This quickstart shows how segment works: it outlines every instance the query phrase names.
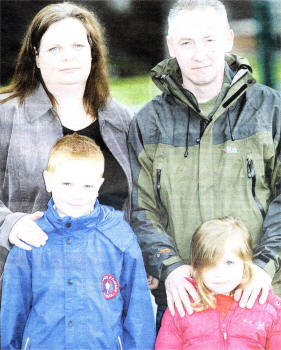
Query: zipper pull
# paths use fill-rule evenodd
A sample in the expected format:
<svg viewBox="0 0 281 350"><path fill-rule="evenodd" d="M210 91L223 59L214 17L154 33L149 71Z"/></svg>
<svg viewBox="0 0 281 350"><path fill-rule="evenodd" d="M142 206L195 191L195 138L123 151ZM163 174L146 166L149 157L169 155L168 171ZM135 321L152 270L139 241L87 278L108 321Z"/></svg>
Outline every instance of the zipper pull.
<svg viewBox="0 0 281 350"><path fill-rule="evenodd" d="M156 186L157 192L159 192L161 188L160 182L161 174L161 169L157 169L157 181Z"/></svg>
<svg viewBox="0 0 281 350"><path fill-rule="evenodd" d="M247 159L247 172L248 178L254 178L255 176L255 171L253 161L252 159Z"/></svg>

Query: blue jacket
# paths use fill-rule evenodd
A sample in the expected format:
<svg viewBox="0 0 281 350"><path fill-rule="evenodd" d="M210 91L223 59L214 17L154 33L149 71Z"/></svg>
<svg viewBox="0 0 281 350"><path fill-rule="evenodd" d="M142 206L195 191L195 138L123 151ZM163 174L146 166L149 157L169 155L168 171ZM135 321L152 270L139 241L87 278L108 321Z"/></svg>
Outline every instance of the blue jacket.
<svg viewBox="0 0 281 350"><path fill-rule="evenodd" d="M27 251L14 247L9 254L5 267L3 285L1 319L1 349L34 349L38 350L83 349L125 349L153 349L155 337L154 318L142 257L136 238L130 227L123 219L123 214L96 202L94 209L90 214L79 218L65 217L61 219L53 208L53 202L51 198L45 216L37 221L38 225L48 234L49 238L45 246Z"/></svg>

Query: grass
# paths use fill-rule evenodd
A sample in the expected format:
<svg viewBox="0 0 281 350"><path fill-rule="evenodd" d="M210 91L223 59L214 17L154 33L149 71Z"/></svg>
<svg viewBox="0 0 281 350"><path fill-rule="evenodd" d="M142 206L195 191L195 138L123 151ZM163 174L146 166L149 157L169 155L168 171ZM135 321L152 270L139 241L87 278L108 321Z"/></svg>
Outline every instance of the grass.
<svg viewBox="0 0 281 350"><path fill-rule="evenodd" d="M148 73L146 76L136 76L124 78L117 79L110 82L110 87L112 96L117 100L125 105L129 107L139 107L146 102L150 100L155 96L160 93L160 90L155 86L150 77Z"/></svg>
<svg viewBox="0 0 281 350"><path fill-rule="evenodd" d="M152 81L149 74L142 76L136 76L112 80L110 83L111 93L114 98L134 111L138 110L141 106L150 100L155 96L161 92L155 85ZM259 63L256 56L249 57L249 60L252 67L255 79L259 82L261 82L261 72L259 68ZM276 79L277 83L281 84L281 71L280 67L276 62ZM275 60L278 62L278 59Z"/></svg>

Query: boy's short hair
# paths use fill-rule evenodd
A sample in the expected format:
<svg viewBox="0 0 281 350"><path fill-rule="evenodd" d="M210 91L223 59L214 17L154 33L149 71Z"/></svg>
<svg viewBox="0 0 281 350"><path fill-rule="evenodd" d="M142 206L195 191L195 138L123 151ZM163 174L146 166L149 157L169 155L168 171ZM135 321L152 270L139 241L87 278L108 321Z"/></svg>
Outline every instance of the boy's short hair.
<svg viewBox="0 0 281 350"><path fill-rule="evenodd" d="M102 178L104 170L104 157L99 147L93 140L88 137L79 135L77 133L73 133L73 134L65 136L58 140L51 150L49 155L49 159L47 167L48 172L54 173L57 167L65 161L74 160L90 160L96 163L97 171Z"/></svg>

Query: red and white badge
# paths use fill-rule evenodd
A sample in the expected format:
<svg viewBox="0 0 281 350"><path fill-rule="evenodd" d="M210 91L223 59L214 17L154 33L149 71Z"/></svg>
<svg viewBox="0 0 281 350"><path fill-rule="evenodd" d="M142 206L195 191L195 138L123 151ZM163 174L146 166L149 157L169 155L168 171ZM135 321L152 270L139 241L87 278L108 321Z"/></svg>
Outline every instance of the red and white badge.
<svg viewBox="0 0 281 350"><path fill-rule="evenodd" d="M103 294L105 299L110 299L114 298L117 294L119 290L119 284L116 278L112 275L104 275L102 279L101 285L102 291Z"/></svg>

